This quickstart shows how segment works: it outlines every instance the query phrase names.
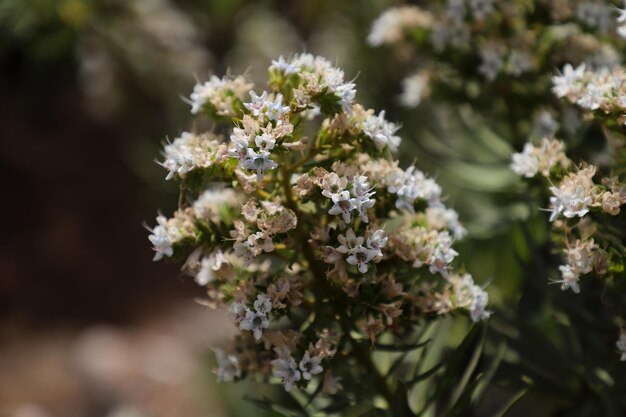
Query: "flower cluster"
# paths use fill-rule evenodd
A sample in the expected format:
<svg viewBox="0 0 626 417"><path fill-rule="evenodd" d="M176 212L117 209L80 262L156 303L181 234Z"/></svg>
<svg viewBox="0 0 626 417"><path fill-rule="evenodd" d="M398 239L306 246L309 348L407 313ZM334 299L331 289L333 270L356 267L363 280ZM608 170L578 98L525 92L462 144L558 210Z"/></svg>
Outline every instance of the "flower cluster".
<svg viewBox="0 0 626 417"><path fill-rule="evenodd" d="M560 141L544 137L541 142L540 146L535 146L531 143L526 143L522 152L514 154L512 158L511 168L514 172L527 178L535 177L538 173L547 178L554 167L567 168L570 162L566 156L564 144Z"/></svg>
<svg viewBox="0 0 626 417"><path fill-rule="evenodd" d="M229 348L216 351L219 380L228 381L256 373L269 381L280 381L286 390L306 387L310 380L320 377L324 394L331 395L342 389L340 367L334 356L341 345L342 360L361 361L369 355L366 340L375 345L380 337L402 338L414 331L419 320L434 320L441 315L464 309L474 322L488 317L486 292L474 283L469 273L461 276L453 272L454 242L466 235L455 211L442 204L440 185L414 166L402 170L391 154L399 148L398 126L386 120L384 110L377 114L354 102L355 84L345 81L343 71L322 58L303 53L288 60L281 57L270 64L268 91L240 91L246 83L239 78L214 79L194 91L195 110L224 125L228 114L232 123L212 131L231 131L225 136L187 133L166 146L164 165L169 177L181 182L180 207L170 219L160 215L149 237L156 253L155 260L165 257L185 259L183 271L207 290L207 305L228 307L240 334Z"/></svg>
<svg viewBox="0 0 626 417"><path fill-rule="evenodd" d="M168 170L166 178L168 180L172 179L176 175L182 178L190 171L200 168L207 168L216 163L222 162L226 156L226 146L217 138L208 132L201 135L197 135L189 132L183 132L180 137L176 138L172 143L168 143L164 148L163 153L165 160L158 163Z"/></svg>
<svg viewBox="0 0 626 417"><path fill-rule="evenodd" d="M616 243L615 230L609 225L611 218L620 215L622 205L626 203L626 185L619 181L618 177L605 177L594 181L598 170L594 165L584 164L577 167L565 156L563 144L555 139L544 139L540 148L526 143L523 152L513 155L511 167L513 171L522 176L531 178L540 173L547 181L550 194L550 222L552 222L554 239L563 248L562 252L565 263L559 266L560 278L551 281L560 285L562 290L570 289L577 294L581 292L581 276L593 273L599 277L611 276L613 272L620 271L623 260L624 256L620 245ZM570 68L563 72L569 76L576 71Z"/></svg>
<svg viewBox="0 0 626 417"><path fill-rule="evenodd" d="M583 63L575 69L569 63L563 67L562 73L553 77L553 90L557 97L566 99L570 102L578 105L584 109L598 112L601 116L618 118L624 125L626 119L626 70L621 67L615 67L611 69L588 70Z"/></svg>
<svg viewBox="0 0 626 417"><path fill-rule="evenodd" d="M532 6L521 0L506 1L496 0L447 0L428 4L428 10L415 6L402 6L389 9L373 22L366 42L373 46L388 44L402 46L402 55L406 56L406 43L414 43L421 67L414 76L408 77L403 83L402 103L408 106L417 106L430 91L457 91L465 96L465 82L472 80L480 83L487 94L490 90L488 86L501 79L512 80L523 79L527 90L529 85L540 86L545 82L546 76L555 65L561 66L564 62L585 60L595 68L608 68L616 65L620 40L616 35L624 36L625 11L621 11L616 20L612 17L614 10L608 5L601 2L583 1L533 2ZM589 35L590 30L602 35L597 37Z"/></svg>
<svg viewBox="0 0 626 417"><path fill-rule="evenodd" d="M241 113L241 101L253 86L242 76L233 77L225 76L221 78L213 75L209 80L203 83L198 82L195 86L190 96L189 104L192 106L191 111L192 114L197 114L204 110L212 112L218 116L229 117L233 117Z"/></svg>

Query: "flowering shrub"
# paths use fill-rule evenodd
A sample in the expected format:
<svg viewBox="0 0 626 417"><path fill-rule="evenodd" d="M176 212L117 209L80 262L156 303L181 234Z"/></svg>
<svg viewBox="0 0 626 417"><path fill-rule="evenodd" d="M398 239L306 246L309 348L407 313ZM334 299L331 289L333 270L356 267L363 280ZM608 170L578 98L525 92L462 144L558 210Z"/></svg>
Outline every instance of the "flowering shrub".
<svg viewBox="0 0 626 417"><path fill-rule="evenodd" d="M625 255L623 241L624 222L620 215L622 205L626 203L626 185L623 181L623 144L618 143L602 164L602 169L607 175L600 175L598 167L583 161L576 165L566 157L563 142L544 138L539 148L527 143L522 153L514 154L511 167L515 172L529 179L540 173L546 179L551 193L549 210L554 238L557 244L561 246L565 263L559 266L561 278L552 282L561 284L563 290L571 289L575 293L581 293L580 279L582 275L593 274L606 281L607 291L621 292ZM569 64L564 67L562 74L553 77L553 93L592 112L591 116L607 129L611 129L623 140L625 135L623 123L615 123L624 117L623 93L624 73L621 68L594 72L585 70L584 64L575 69ZM626 360L626 349L623 330L616 345L621 354L621 360ZM624 316L619 310L614 313L614 322L624 326Z"/></svg>
<svg viewBox="0 0 626 417"><path fill-rule="evenodd" d="M461 198L470 207L482 198L492 203L484 205L499 217L489 224L490 239L509 240L522 281L511 297L514 308L505 310L511 315L500 324L499 320L507 314L497 314L493 328L515 328L516 336L503 329L495 340L508 345L519 357L508 360L514 379L522 373L531 376L537 392L548 400L557 397L564 405L550 413L562 415L624 414L623 392L626 385L618 359L625 359L624 327L626 323L626 287L624 283L624 185L624 152L626 101L623 48L626 34L626 13L623 2L576 0L545 1L448 0L391 8L373 22L367 41L372 47L388 46L395 58L414 69L401 84L400 104L442 115L443 125L432 129L454 129L456 112L462 126L472 128L470 133L456 131L454 153L439 143L427 144L416 141L416 145L437 156L441 166L459 168L449 177L470 190ZM501 178L497 187L485 180L490 197L476 196L474 176L461 177L466 172ZM507 163L514 173L527 180L525 184L501 171ZM545 283L558 283L565 293L547 290ZM506 238L496 236L496 227L507 234ZM563 392L564 380L572 384Z"/></svg>
<svg viewBox="0 0 626 417"><path fill-rule="evenodd" d="M297 388L330 396L342 392L358 392L361 378L373 378L376 390L392 406L395 401L388 381L371 360L373 348L415 345L414 335L423 324L458 310L467 312L474 322L489 317L487 293L467 274L451 267L457 253L451 246L466 233L455 211L443 205L439 184L412 165L404 170L392 156L400 144L397 125L385 119L384 110L377 114L355 102L355 84L345 80L344 72L323 58L303 53L288 60L279 57L269 68L268 89L259 94L243 77L214 77L196 86L189 100L193 113L206 115L216 123L210 133L185 132L165 146L161 163L167 172L166 179L180 181L180 208L169 218L159 215L149 237L155 252L154 259L186 259L181 270L207 288L208 304L228 306L240 333L229 348L217 351L219 380L229 381L256 374L264 380L281 383L287 392Z"/></svg>

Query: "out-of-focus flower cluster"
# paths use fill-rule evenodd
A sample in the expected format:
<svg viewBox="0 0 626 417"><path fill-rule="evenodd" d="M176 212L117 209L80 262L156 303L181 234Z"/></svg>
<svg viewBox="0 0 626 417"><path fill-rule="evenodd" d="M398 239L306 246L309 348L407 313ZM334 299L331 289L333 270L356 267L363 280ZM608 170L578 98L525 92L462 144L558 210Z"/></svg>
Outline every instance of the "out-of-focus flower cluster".
<svg viewBox="0 0 626 417"><path fill-rule="evenodd" d="M586 70L585 63L575 68L570 64L566 64L563 69L562 74L553 77L553 90L557 97L564 98L586 110L597 111L597 116L610 119L623 125L626 124L626 72L623 67L615 67L611 69L604 68L597 70Z"/></svg>
<svg viewBox="0 0 626 417"><path fill-rule="evenodd" d="M623 150L623 144L619 146L615 156L604 162L602 170L584 161L575 164L565 154L565 145L558 140L544 138L539 147L527 142L522 152L513 155L511 167L514 172L527 178L532 178L539 174L545 178L550 194L550 220L555 241L562 248L564 263L558 267L562 278L552 281L560 284L563 290L571 289L575 293L581 293L580 279L582 275L593 274L609 283L622 272L625 255L623 243L623 225L621 205L626 204L626 185L623 181L623 171L619 155ZM584 66L575 69L570 65L566 65L561 75L553 77L553 90L556 95L576 103L589 110L603 109L605 113L619 112L612 103L619 101L622 94L619 90L621 69L614 69L612 77L606 72L585 72ZM604 117L604 112L596 113L601 124L614 125L614 121ZM603 92L598 94L590 92L601 85ZM623 336L617 344L623 353Z"/></svg>
<svg viewBox="0 0 626 417"><path fill-rule="evenodd" d="M453 92L455 97L474 100L480 92L472 82L485 86L498 81L523 80L527 89L540 88L550 68L565 62L586 62L595 68L611 68L620 62L617 44L621 44L620 36L624 36L625 13L605 2L585 0L558 1L462 0L447 0L428 3L428 10L415 6L400 6L385 11L372 25L367 41L372 47L390 43L405 52L407 48L402 45L415 45L416 62L420 62L418 70L404 80L400 102L409 107L415 107L434 90L439 94L449 95ZM461 76L465 81L459 81L456 76Z"/></svg>
<svg viewBox="0 0 626 417"><path fill-rule="evenodd" d="M487 293L466 273L454 272L451 265L457 254L452 245L466 233L455 211L443 205L440 185L415 167L401 168L393 156L400 143L396 125L386 119L384 110L377 114L355 102L355 84L326 59L303 53L288 60L281 57L271 63L267 89L260 93L243 77L215 77L196 86L189 100L192 114L206 115L216 123L210 133L186 132L165 145L161 165L167 170L166 179L180 181L180 208L169 218L159 215L149 237L157 260L164 258L186 259L182 270L207 289L209 306L228 306L241 333L230 347L217 351L218 377L225 382L253 374L281 382L289 392L294 386L305 387L311 379L319 378L326 395L342 390L341 375L333 370L345 360L360 360L383 333L400 340L415 331L417 324L457 310L467 311L474 322L489 317Z"/></svg>

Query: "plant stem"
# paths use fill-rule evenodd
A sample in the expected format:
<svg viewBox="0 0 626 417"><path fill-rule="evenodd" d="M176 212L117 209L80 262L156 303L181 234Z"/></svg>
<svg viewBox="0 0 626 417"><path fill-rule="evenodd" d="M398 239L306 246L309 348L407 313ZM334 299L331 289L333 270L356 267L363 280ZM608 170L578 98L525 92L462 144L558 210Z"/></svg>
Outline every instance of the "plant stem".
<svg viewBox="0 0 626 417"><path fill-rule="evenodd" d="M298 209L296 201L294 200L290 182L292 171L285 167L281 167L281 184L284 190L285 198L285 205L296 214L298 220L295 232L298 237L300 247L309 267L314 279L314 291L316 288L316 304L319 305L324 297L329 297L332 293L332 288L327 279L325 273L321 267L320 260L316 258L314 251L308 240L308 235L301 220L303 218ZM339 322L344 333L344 337L349 338L353 353L355 358L364 369L366 374L373 377L375 386L379 393L385 398L390 410L394 409L394 395L389 386L385 378L380 372L372 360L370 353L357 341L353 339L350 335L351 328L344 315L342 310L337 308L336 303L330 303L332 317L338 314L340 318ZM394 410L394 416L401 416L405 414L402 410L400 415Z"/></svg>

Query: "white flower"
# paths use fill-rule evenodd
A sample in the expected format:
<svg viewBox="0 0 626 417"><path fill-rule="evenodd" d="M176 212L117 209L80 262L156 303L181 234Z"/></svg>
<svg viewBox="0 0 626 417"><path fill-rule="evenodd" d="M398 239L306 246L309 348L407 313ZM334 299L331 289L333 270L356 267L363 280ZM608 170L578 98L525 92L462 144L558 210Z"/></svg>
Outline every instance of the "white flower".
<svg viewBox="0 0 626 417"><path fill-rule="evenodd" d="M473 296L472 301L469 308L471 319L476 322L483 320L487 318L492 314L489 311L485 310L489 300L488 298L488 294L478 286L474 286L474 292Z"/></svg>
<svg viewBox="0 0 626 417"><path fill-rule="evenodd" d="M303 83L296 92L296 101L302 106L307 106L311 105L312 97L322 93L336 94L345 112L350 113L353 101L356 95L355 84L351 82L345 82L344 77L344 72L340 69L333 66L327 59L309 54L303 54L297 55L291 60L291 64L298 69L299 75Z"/></svg>
<svg viewBox="0 0 626 417"><path fill-rule="evenodd" d="M368 44L372 46L379 46L385 43L394 43L402 39L405 31L417 27L429 27L432 22L432 16L427 12L423 11L415 6L402 6L393 8L387 10L373 22L371 30L367 37Z"/></svg>
<svg viewBox="0 0 626 417"><path fill-rule="evenodd" d="M237 200L236 194L234 190L230 188L225 188L221 189L217 188L213 188L204 191L192 205L195 217L200 220L210 220L216 223L220 221L220 210L222 206L235 204Z"/></svg>
<svg viewBox="0 0 626 417"><path fill-rule="evenodd" d="M376 193L372 192L364 195L355 197L350 200L353 208L357 211L359 216L364 223L369 223L369 218L366 212L375 205L375 201L376 200L369 198Z"/></svg>
<svg viewBox="0 0 626 417"><path fill-rule="evenodd" d="M192 107L191 114L198 114L207 103L211 104L217 114L223 116L233 116L237 114L234 107L234 100L241 100L246 92L253 86L246 81L244 77L240 76L235 78L231 78L227 76L220 78L216 76L212 76L206 83L196 83L190 97L189 103Z"/></svg>
<svg viewBox="0 0 626 417"><path fill-rule="evenodd" d="M346 260L348 264L357 266L359 272L364 273L368 272L368 263L373 260L377 256L377 252L371 249L361 246L363 245L358 245L348 250L348 257Z"/></svg>
<svg viewBox="0 0 626 417"><path fill-rule="evenodd" d="M560 283L562 290L572 289L573 293L580 293L579 276L572 268L570 265L562 265L558 267L561 272L562 279L553 281L555 283Z"/></svg>
<svg viewBox="0 0 626 417"><path fill-rule="evenodd" d="M285 391L289 392L297 381L301 380L301 374L299 370L295 361L290 357L282 357L272 361L273 371L273 375L281 379L281 381L284 385Z"/></svg>
<svg viewBox="0 0 626 417"><path fill-rule="evenodd" d="M514 172L527 178L532 178L537 174L539 167L539 162L535 152L535 147L530 143L526 143L522 152L513 154L512 159L511 168Z"/></svg>
<svg viewBox="0 0 626 417"><path fill-rule="evenodd" d="M267 169L274 169L278 167L278 164L269 158L270 154L268 151L262 150L258 152L258 153L251 148L248 148L248 153L246 158L239 163L241 167L247 169L252 170L256 172L258 181L262 181L264 173Z"/></svg>
<svg viewBox="0 0 626 417"><path fill-rule="evenodd" d="M244 107L251 112L253 117L260 118L264 114L267 109L268 95L267 91L263 91L262 96L257 95L255 91L250 91L251 102L244 103Z"/></svg>
<svg viewBox="0 0 626 417"><path fill-rule="evenodd" d="M250 91L251 101L252 102L244 103L244 107L251 112L254 117L259 118L265 117L270 120L278 121L284 115L290 112L289 106L283 106L282 101L283 97L282 94L277 94L273 100L269 97L267 92L265 90L259 97L254 91Z"/></svg>
<svg viewBox="0 0 626 417"><path fill-rule="evenodd" d="M244 303L240 302L234 302L230 305L229 309L231 313L233 316L234 320L238 321L238 322L244 319L247 311L248 311L248 309Z"/></svg>
<svg viewBox="0 0 626 417"><path fill-rule="evenodd" d="M427 201L429 205L436 206L440 204L441 187L433 180L425 176L422 172L412 166L404 171L397 168L390 170L385 179L385 183L387 186L387 191L394 194L397 194L396 207L414 213L414 201L419 198Z"/></svg>
<svg viewBox="0 0 626 417"><path fill-rule="evenodd" d="M380 261L383 255L381 250L386 246L388 239L387 235L383 229L379 229L377 230L368 232L367 239L366 243L368 248L372 250L375 254L374 261Z"/></svg>
<svg viewBox="0 0 626 417"><path fill-rule="evenodd" d="M275 248L272 238L265 232L260 231L253 234L248 237L247 242L250 246L254 252L260 254L261 251L268 252L272 252Z"/></svg>
<svg viewBox="0 0 626 417"><path fill-rule="evenodd" d="M605 91L596 85L590 82L584 90L584 94L577 100L577 104L586 109L595 110L599 108L605 93Z"/></svg>
<svg viewBox="0 0 626 417"><path fill-rule="evenodd" d="M579 185L574 187L563 187L559 188L552 186L549 190L555 195L550 198L552 212L550 217L550 221L554 221L561 212L566 218L582 217L589 212L588 207L592 200L591 196L587 194L587 190L583 186Z"/></svg>
<svg viewBox="0 0 626 417"><path fill-rule="evenodd" d="M428 92L428 77L421 73L416 73L402 80L402 93L399 97L400 103L404 106L411 108L417 107Z"/></svg>
<svg viewBox="0 0 626 417"><path fill-rule="evenodd" d="M455 210L447 208L443 205L434 206L428 207L425 212L428 224L432 227L439 230L445 228L451 231L455 239L461 239L466 235L467 231L459 221L458 214Z"/></svg>
<svg viewBox="0 0 626 417"><path fill-rule="evenodd" d="M295 74L299 72L299 68L292 64L285 61L282 55L276 60L272 60L272 64L269 68L270 70L274 70L282 72L287 75Z"/></svg>
<svg viewBox="0 0 626 417"><path fill-rule="evenodd" d="M265 113L269 120L273 120L276 121L282 118L283 115L289 113L290 109L289 106L283 106L282 101L283 97L282 94L278 94L273 101L269 101L268 108Z"/></svg>
<svg viewBox="0 0 626 417"><path fill-rule="evenodd" d="M598 247L593 238L583 241L578 239L572 246L568 246L564 251L567 258L567 263L576 274L586 274L592 272L595 259L596 251Z"/></svg>
<svg viewBox="0 0 626 417"><path fill-rule="evenodd" d="M232 381L241 377L241 370L239 366L239 362L238 358L234 355L230 354L225 354L221 349L215 349L214 352L216 357L217 363L218 368L214 371L216 374L219 382L228 382Z"/></svg>
<svg viewBox="0 0 626 417"><path fill-rule="evenodd" d="M205 168L211 166L215 155L215 151L220 143L208 134L202 135L198 135L188 132L183 132L180 137L176 138L173 142L164 146L163 154L166 159L162 162L157 162L169 171L165 179L170 180L177 174L182 178L189 172L197 168Z"/></svg>
<svg viewBox="0 0 626 417"><path fill-rule="evenodd" d="M299 368L302 372L302 378L305 380L311 380L314 375L320 374L323 370L322 366L320 365L321 361L321 357L315 356L311 357L308 351L306 351L302 359L299 364Z"/></svg>
<svg viewBox="0 0 626 417"><path fill-rule="evenodd" d="M276 142L275 138L271 135L265 133L261 135L257 135L255 138L255 143L259 149L264 150L272 150L274 147Z"/></svg>
<svg viewBox="0 0 626 417"><path fill-rule="evenodd" d="M332 172L325 176L322 181L322 195L328 198L332 198L332 196L345 190L347 186L348 182L347 178L343 177L339 177L336 173Z"/></svg>
<svg viewBox="0 0 626 417"><path fill-rule="evenodd" d="M207 257L203 257L200 263L200 268L199 272L195 275L195 282L199 285L204 286L215 279L215 272L220 270L222 266L226 262L224 254L219 248L218 250L212 253Z"/></svg>
<svg viewBox="0 0 626 417"><path fill-rule="evenodd" d="M149 239L153 246L153 250L156 252L153 258L153 262L163 258L163 256L171 257L173 254L172 241L167 228L167 217L160 215L156 218L158 225L151 229L151 234L149 235Z"/></svg>
<svg viewBox="0 0 626 417"><path fill-rule="evenodd" d="M337 239L342 244L336 248L336 252L349 255L346 260L348 264L357 266L359 272L364 273L368 272L368 263L371 261L378 261L382 258L380 248L383 246L375 247L367 247L363 246L365 239L363 236L357 237L355 233L352 229L348 229L345 236L340 234ZM383 245L386 243L386 239L379 236L374 236L372 241L374 244Z"/></svg>
<svg viewBox="0 0 626 417"><path fill-rule="evenodd" d="M357 237L355 233L352 229L348 229L345 235L340 234L337 239L341 244L337 249L336 247L337 252L345 254L349 252L353 248L362 245L364 241L364 237Z"/></svg>
<svg viewBox="0 0 626 417"><path fill-rule="evenodd" d="M563 74L552 77L553 87L553 91L557 97L561 98L567 96L582 78L585 72L585 63L579 65L575 70L572 65L568 63L563 68Z"/></svg>
<svg viewBox="0 0 626 417"><path fill-rule="evenodd" d="M474 283L472 276L468 273L461 276L451 275L448 279L452 287L454 297L450 300L445 300L446 307L442 311L449 311L448 302L459 308L465 308L469 311L471 319L476 322L486 319L492 314L485 309L488 303L488 295L484 289Z"/></svg>
<svg viewBox="0 0 626 417"><path fill-rule="evenodd" d="M242 330L251 331L257 341L262 338L263 330L269 327L269 319L265 313L259 313L251 310L247 310L244 318L239 325L239 329Z"/></svg>
<svg viewBox="0 0 626 417"><path fill-rule="evenodd" d="M445 277L447 274L447 267L454 259L459 254L455 250L451 248L453 241L448 232L444 231L439 233L437 239L432 242L433 248L430 256L426 262L430 265L429 269L432 274L439 273Z"/></svg>
<svg viewBox="0 0 626 417"><path fill-rule="evenodd" d="M370 115L362 122L361 127L366 136L373 140L378 150L381 150L387 146L394 152L397 151L401 141L401 138L394 133L400 128L393 123L385 120L385 112L383 109L378 116Z"/></svg>
<svg viewBox="0 0 626 417"><path fill-rule="evenodd" d="M332 215L341 215L344 222L350 223L352 219L351 214L351 210L355 208L353 200L350 196L350 192L345 190L338 193L333 194L331 198L333 205L329 210L328 213Z"/></svg>
<svg viewBox="0 0 626 417"><path fill-rule="evenodd" d="M254 302L253 307L254 305L255 311L259 314L268 314L272 309L272 302L270 298L265 294L259 294Z"/></svg>

